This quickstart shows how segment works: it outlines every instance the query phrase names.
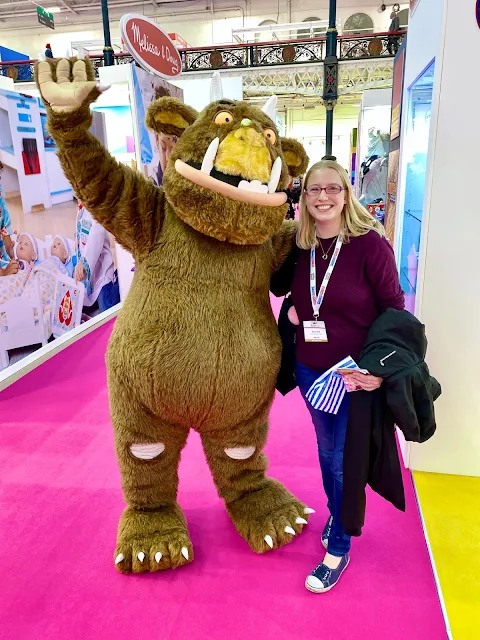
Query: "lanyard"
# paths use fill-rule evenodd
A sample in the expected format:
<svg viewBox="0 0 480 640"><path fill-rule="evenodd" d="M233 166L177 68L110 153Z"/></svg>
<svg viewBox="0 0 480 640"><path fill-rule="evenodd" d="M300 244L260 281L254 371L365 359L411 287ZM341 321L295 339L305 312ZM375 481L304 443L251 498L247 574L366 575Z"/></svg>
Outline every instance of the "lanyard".
<svg viewBox="0 0 480 640"><path fill-rule="evenodd" d="M310 266L310 290L313 313L315 320L318 320L320 308L323 302L328 284L339 255L343 242L343 237L341 233L337 240L334 251L317 296L316 291L316 273L315 250L315 246L311 247Z"/></svg>

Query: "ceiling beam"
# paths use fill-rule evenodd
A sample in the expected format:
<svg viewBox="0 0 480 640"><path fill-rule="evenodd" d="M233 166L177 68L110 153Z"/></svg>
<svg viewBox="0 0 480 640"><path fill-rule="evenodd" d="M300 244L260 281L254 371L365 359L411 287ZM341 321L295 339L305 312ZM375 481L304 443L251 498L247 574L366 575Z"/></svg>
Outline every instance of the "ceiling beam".
<svg viewBox="0 0 480 640"><path fill-rule="evenodd" d="M64 0L60 0L60 3L71 12L76 15L79 15L79 13L73 9L71 5ZM48 9L47 10L48 12Z"/></svg>

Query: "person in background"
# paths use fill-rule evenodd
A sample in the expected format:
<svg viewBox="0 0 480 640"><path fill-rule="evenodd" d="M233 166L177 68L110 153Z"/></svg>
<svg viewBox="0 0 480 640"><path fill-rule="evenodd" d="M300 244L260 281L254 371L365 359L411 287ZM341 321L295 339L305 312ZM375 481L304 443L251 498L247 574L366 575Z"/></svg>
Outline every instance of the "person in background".
<svg viewBox="0 0 480 640"><path fill-rule="evenodd" d="M286 190L287 196L287 200L289 207L286 215L286 219L294 220L300 199L301 192L302 176L295 178L291 178L288 188Z"/></svg>
<svg viewBox="0 0 480 640"><path fill-rule="evenodd" d="M75 255L72 260L73 276L77 282L83 282L85 286L84 307L92 307L96 302L101 313L120 302L119 286L110 245L109 233L97 222L93 218L91 213L79 202L76 224L75 241Z"/></svg>
<svg viewBox="0 0 480 640"><path fill-rule="evenodd" d="M392 11L390 16L391 22L389 28L389 33L395 33L400 31L400 20L399 16L400 6L401 5L395 4ZM390 55L396 55L399 47L399 36L389 35L388 38L387 48Z"/></svg>
<svg viewBox="0 0 480 640"><path fill-rule="evenodd" d="M2 185L0 180L0 276L13 275L17 273L19 269L19 263L14 257L14 243L11 236L13 235L9 213L2 192ZM0 161L0 174L3 169L2 163Z"/></svg>
<svg viewBox="0 0 480 640"><path fill-rule="evenodd" d="M161 186L163 182L163 175L170 155L177 141L177 137L173 135L168 135L159 133L155 133L155 139L158 152L160 157L158 166L152 177L156 186Z"/></svg>
<svg viewBox="0 0 480 640"><path fill-rule="evenodd" d="M364 209L355 197L346 170L335 161L323 160L310 168L306 175L300 205L300 216L296 242L299 249L291 286L292 307L288 313L289 320L297 326L296 353L296 380L314 424L324 488L328 502L329 516L322 534L322 543L326 550L325 557L306 579L305 588L315 593L324 593L333 588L350 562L350 537L345 532L340 518L343 489L343 456L349 411L349 394L346 393L336 414L314 409L305 396L319 376L349 356L357 362L371 326L381 313L390 308L404 310L404 294L400 286L393 250L385 238L383 226ZM382 379L369 374L353 372L350 379L363 390L369 392L381 387Z"/></svg>
<svg viewBox="0 0 480 640"><path fill-rule="evenodd" d="M51 45L50 44L46 44L45 55L46 58L50 58L52 59L54 58L53 53L51 49Z"/></svg>

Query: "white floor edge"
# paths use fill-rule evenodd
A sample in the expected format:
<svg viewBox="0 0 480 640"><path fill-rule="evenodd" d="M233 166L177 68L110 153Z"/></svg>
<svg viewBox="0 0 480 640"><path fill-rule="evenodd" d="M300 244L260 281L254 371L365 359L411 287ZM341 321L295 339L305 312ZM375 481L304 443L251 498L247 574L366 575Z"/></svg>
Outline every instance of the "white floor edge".
<svg viewBox="0 0 480 640"><path fill-rule="evenodd" d="M446 607L434 558L425 522L417 489L413 472L410 470L411 477L416 499L418 509L426 542L436 585L447 633L449 640L453 640L453 637Z"/></svg>
<svg viewBox="0 0 480 640"><path fill-rule="evenodd" d="M123 304L119 304L96 316L91 320L79 326L71 331L42 347L0 372L0 391L5 389L25 375L61 351L107 322L117 316Z"/></svg>

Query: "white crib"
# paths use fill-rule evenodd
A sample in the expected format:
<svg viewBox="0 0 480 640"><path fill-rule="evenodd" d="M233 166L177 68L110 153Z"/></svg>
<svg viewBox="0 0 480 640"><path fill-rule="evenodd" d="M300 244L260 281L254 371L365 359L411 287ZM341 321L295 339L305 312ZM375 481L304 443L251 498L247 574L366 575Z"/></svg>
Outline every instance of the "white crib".
<svg viewBox="0 0 480 640"><path fill-rule="evenodd" d="M34 298L16 297L0 305L0 371L9 365L8 350L39 344L46 345L51 335L58 337L80 325L84 298L84 284L76 283L74 279L58 274L56 278L55 291L52 308L48 313L51 313L51 322L46 322L45 311L42 306L40 291L36 280L35 285L36 290ZM51 244L51 237L47 237L44 242L37 239L39 253L42 258L48 257Z"/></svg>

